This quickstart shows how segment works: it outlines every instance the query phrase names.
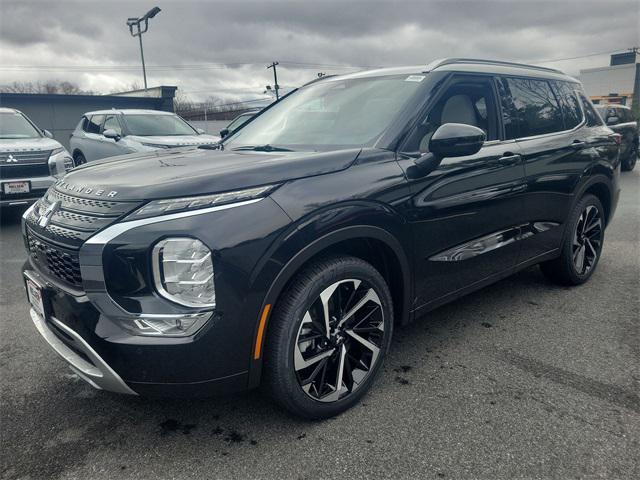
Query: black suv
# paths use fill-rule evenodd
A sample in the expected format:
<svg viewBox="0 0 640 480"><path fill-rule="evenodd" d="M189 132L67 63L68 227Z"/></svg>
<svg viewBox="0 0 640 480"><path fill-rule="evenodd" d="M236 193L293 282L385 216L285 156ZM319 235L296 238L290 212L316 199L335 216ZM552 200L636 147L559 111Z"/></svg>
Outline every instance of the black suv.
<svg viewBox="0 0 640 480"><path fill-rule="evenodd" d="M262 385L277 402L296 414L311 418L330 417L355 404L371 386L390 347L393 329L443 304L537 263L552 281L570 285L582 284L594 273L603 245L605 228L615 212L619 191L619 137L606 127L576 80L551 69L482 60L448 59L423 66L377 70L316 80L283 97L218 145L117 157L74 169L23 216L24 241L30 255L23 269L34 324L41 334L79 376L100 389L139 395L192 395L245 390Z"/></svg>
<svg viewBox="0 0 640 480"><path fill-rule="evenodd" d="M629 107L618 105L605 105L595 105L596 109L607 125L615 132L621 135L621 146L620 150L621 168L624 171L630 171L634 169L639 152L639 139L640 131L637 119L634 116L632 111Z"/></svg>

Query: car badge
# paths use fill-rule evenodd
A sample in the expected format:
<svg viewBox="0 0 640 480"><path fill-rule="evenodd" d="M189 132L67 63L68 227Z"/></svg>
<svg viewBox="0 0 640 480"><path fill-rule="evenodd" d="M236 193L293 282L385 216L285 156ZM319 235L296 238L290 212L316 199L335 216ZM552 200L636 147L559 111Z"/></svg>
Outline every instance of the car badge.
<svg viewBox="0 0 640 480"><path fill-rule="evenodd" d="M52 216L59 208L62 202L58 200L49 205L46 209L41 215L38 220L38 225L43 228L46 228L50 222Z"/></svg>
<svg viewBox="0 0 640 480"><path fill-rule="evenodd" d="M8 158L6 159L6 163L17 163L18 161L13 155L9 154Z"/></svg>

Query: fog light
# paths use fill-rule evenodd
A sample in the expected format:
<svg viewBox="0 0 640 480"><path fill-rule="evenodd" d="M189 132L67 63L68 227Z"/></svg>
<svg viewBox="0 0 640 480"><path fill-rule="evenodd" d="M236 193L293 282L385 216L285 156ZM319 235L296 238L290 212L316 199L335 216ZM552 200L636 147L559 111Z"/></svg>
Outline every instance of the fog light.
<svg viewBox="0 0 640 480"><path fill-rule="evenodd" d="M215 307L214 273L211 252L201 241L191 238L183 237L181 238L168 238L157 243L153 249L152 262L155 286L161 296L179 304L192 307Z"/></svg>
<svg viewBox="0 0 640 480"><path fill-rule="evenodd" d="M137 334L155 336L184 336L194 333L202 327L211 316L213 312L205 312L201 313L180 315L155 315L151 314L147 315L142 315L138 318L134 320L135 329Z"/></svg>

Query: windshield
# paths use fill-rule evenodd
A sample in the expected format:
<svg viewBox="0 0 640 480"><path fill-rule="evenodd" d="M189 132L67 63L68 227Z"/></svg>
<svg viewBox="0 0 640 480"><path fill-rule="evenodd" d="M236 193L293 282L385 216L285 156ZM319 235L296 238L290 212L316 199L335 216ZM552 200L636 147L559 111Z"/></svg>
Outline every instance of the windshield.
<svg viewBox="0 0 640 480"><path fill-rule="evenodd" d="M226 128L230 131L231 131L239 127L243 124L247 122L254 114L255 113L250 113L248 114L244 114L239 116L230 123Z"/></svg>
<svg viewBox="0 0 640 480"><path fill-rule="evenodd" d="M39 138L42 136L39 130L32 125L21 113L2 113L0 116L0 138L5 139Z"/></svg>
<svg viewBox="0 0 640 480"><path fill-rule="evenodd" d="M228 149L256 146L278 146L295 150L310 150L338 148L354 148L373 145L417 89L423 76L412 76L402 75L331 80L303 87L278 103L248 124L223 143Z"/></svg>
<svg viewBox="0 0 640 480"><path fill-rule="evenodd" d="M194 135L198 133L182 119L176 115L132 114L122 115L127 126L128 134L139 136L165 136Z"/></svg>

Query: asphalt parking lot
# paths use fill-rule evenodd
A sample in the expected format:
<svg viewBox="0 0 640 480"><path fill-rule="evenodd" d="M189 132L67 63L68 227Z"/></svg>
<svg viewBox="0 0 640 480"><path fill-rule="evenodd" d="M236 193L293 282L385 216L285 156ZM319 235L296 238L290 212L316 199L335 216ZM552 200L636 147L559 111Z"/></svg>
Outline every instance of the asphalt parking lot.
<svg viewBox="0 0 640 480"><path fill-rule="evenodd" d="M573 290L549 285L535 267L440 309L408 327L398 329L382 376L362 404L333 420L309 423L289 417L258 393L217 399L177 400L134 398L96 391L75 377L39 336L29 318L19 269L25 255L20 235L20 211L2 211L0 241L0 419L2 479L219 478L515 478L594 478L623 479L640 477L640 254L640 171L621 175L623 190L616 217L608 229L603 256L591 282Z"/></svg>

